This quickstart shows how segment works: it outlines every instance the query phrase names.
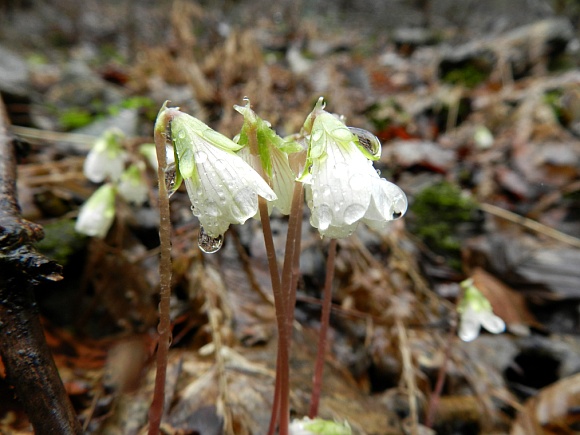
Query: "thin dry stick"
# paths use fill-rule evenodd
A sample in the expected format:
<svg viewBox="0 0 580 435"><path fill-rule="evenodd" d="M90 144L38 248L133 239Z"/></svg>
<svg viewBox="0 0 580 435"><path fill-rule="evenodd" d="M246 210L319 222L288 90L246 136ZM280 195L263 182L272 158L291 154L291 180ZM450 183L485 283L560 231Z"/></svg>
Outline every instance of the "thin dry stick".
<svg viewBox="0 0 580 435"><path fill-rule="evenodd" d="M479 206L483 211L521 225L529 229L575 247L580 248L580 239L561 232L555 229L536 221L517 214L491 204L484 203Z"/></svg>
<svg viewBox="0 0 580 435"><path fill-rule="evenodd" d="M332 283L334 275L337 240L332 238L329 245L326 269L326 277L324 289L320 329L317 354L314 371L312 393L309 414L309 418L315 418L318 413L322 384L322 380L325 357L326 350L327 336L330 318L330 314L332 302Z"/></svg>
<svg viewBox="0 0 580 435"><path fill-rule="evenodd" d="M165 181L165 169L167 165L166 154L166 141L170 139L170 123L173 115L168 113L164 131L156 128L154 134L158 164L159 203L160 221L159 235L160 239L160 260L159 264L160 284L159 323L158 327L159 339L157 349L157 365L153 399L149 413L149 435L158 435L164 410L165 388L167 361L171 338L170 325L170 302L172 269L171 258L171 227L169 203L169 198ZM169 137L167 137L165 132L169 132Z"/></svg>
<svg viewBox="0 0 580 435"><path fill-rule="evenodd" d="M403 369L405 382L408 390L411 427L411 433L414 435L418 434L418 409L416 396L417 390L414 373L411 354L405 328L400 318L396 317L395 322L397 330L401 354L403 362Z"/></svg>
<svg viewBox="0 0 580 435"><path fill-rule="evenodd" d="M454 320L450 329L448 339L445 348L443 360L438 372L436 384L434 390L431 395L429 400L427 413L425 423L425 427L432 428L434 423L435 417L438 407L446 377L447 371L447 365L450 357L452 346L455 341L457 330L457 321Z"/></svg>

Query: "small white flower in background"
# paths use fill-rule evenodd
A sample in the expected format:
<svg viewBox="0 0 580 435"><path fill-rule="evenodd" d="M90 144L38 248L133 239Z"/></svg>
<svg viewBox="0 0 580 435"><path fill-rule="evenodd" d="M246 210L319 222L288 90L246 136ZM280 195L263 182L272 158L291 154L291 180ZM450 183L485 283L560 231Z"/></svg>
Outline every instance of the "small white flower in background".
<svg viewBox="0 0 580 435"><path fill-rule="evenodd" d="M288 153L302 151L302 147L293 141L286 141L276 134L268 122L262 119L251 109L249 99L246 106L234 106L235 110L242 114L245 118L241 133L234 140L244 147L237 154L256 169L260 165L270 182L271 187L277 196L277 199L268 203L268 211L271 212L272 208L277 208L281 214L286 215L290 213L294 183L296 177L289 164ZM258 156L252 156L250 152L248 133L252 128L256 131L258 151Z"/></svg>
<svg viewBox="0 0 580 435"><path fill-rule="evenodd" d="M121 176L117 186L119 194L128 202L132 203L139 206L146 202L148 195L148 187L143 178L141 170L138 165L133 164L124 171ZM145 165L141 162L143 166Z"/></svg>
<svg viewBox="0 0 580 435"><path fill-rule="evenodd" d="M491 333L498 334L504 332L505 328L505 322L499 317L494 314L490 303L474 285L472 278L462 282L461 286L464 290L464 295L458 308L460 315L460 320L458 334L461 339L467 342L472 341L479 336L481 326Z"/></svg>
<svg viewBox="0 0 580 435"><path fill-rule="evenodd" d="M292 421L289 427L289 435L352 435L352 430L346 421L342 424L317 418L315 419L310 419L306 417L302 419L296 419Z"/></svg>
<svg viewBox="0 0 580 435"><path fill-rule="evenodd" d="M75 226L75 231L89 236L101 238L105 237L113 222L115 215L115 197L116 193L114 185L108 184L104 184L98 189L92 195L84 204L80 210Z"/></svg>
<svg viewBox="0 0 580 435"><path fill-rule="evenodd" d="M270 201L277 199L276 194L252 167L236 154L242 147L209 127L195 118L174 109L164 109L173 111L174 116L171 122L171 136L176 152L179 175L184 181L191 201L193 214L198 217L204 233L213 238L220 238L231 224L242 224L257 213L258 205L257 194ZM164 117L162 112L158 118L158 123L165 123Z"/></svg>
<svg viewBox="0 0 580 435"><path fill-rule="evenodd" d="M304 130L310 133L309 145L305 171L299 179L306 184L307 201L311 212L311 224L318 229L321 235L333 238L349 237L361 221L375 229L384 228L389 221L400 218L407 210L407 200L405 194L399 187L379 176L369 159L375 160L380 157L380 143L377 138L364 130L350 129L337 117L323 110L323 101L321 97L305 123Z"/></svg>
<svg viewBox="0 0 580 435"><path fill-rule="evenodd" d="M108 176L113 182L119 179L124 169L127 154L123 148L121 142L124 136L120 130L116 129L111 129L104 132L95 142L92 148L85 159L83 170L86 177L91 181L97 183L103 182Z"/></svg>
<svg viewBox="0 0 580 435"><path fill-rule="evenodd" d="M157 170L158 164L156 151L155 144L151 143L148 143L140 145L139 150L140 154L144 156L151 168ZM174 154L172 146L166 146L166 161L168 165L174 163Z"/></svg>
<svg viewBox="0 0 580 435"><path fill-rule="evenodd" d="M489 129L484 126L478 126L474 133L474 141L478 148L483 149L487 149L492 146L494 142L494 138L492 134Z"/></svg>

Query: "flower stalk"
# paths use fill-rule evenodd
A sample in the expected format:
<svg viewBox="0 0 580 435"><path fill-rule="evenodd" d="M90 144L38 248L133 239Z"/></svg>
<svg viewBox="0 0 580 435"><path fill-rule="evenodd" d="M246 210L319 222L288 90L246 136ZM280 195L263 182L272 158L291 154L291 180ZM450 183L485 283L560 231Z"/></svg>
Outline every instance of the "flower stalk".
<svg viewBox="0 0 580 435"><path fill-rule="evenodd" d="M158 330L159 336L156 359L157 364L153 399L149 413L149 435L158 435L162 417L164 412L165 388L168 354L171 340L170 321L170 303L172 270L171 255L171 227L169 203L169 197L165 181L165 170L167 165L166 148L166 142L171 139L171 123L175 113L165 110L165 103L155 124L154 135L158 164L157 172L159 188L160 235L160 260L159 264L160 286L159 319Z"/></svg>

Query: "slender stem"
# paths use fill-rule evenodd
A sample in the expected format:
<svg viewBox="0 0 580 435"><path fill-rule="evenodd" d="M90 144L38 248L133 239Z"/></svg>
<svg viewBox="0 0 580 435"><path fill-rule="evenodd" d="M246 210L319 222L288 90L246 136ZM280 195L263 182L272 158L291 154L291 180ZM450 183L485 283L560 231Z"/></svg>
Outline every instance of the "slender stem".
<svg viewBox="0 0 580 435"><path fill-rule="evenodd" d="M283 396L284 392L289 390L289 336L287 330L287 308L281 286L280 276L278 267L269 216L267 203L264 198L258 197L258 203L266 250L273 291L278 331L278 346L276 366L276 376L272 411L268 433L273 435L280 412L289 413L288 408L280 408L285 403ZM250 124L248 130L248 140L250 152L255 158L259 158L257 130L256 124ZM269 180L260 164L257 169L260 175L268 182ZM288 422L285 429L281 420L280 435L286 435L288 431Z"/></svg>
<svg viewBox="0 0 580 435"><path fill-rule="evenodd" d="M327 339L327 334L329 325L332 297L332 283L334 276L334 271L337 243L337 239L331 239L329 247L326 268L326 277L324 289L321 321L317 354L313 379L313 385L309 415L310 418L315 418L318 413L322 384L322 380Z"/></svg>
<svg viewBox="0 0 580 435"><path fill-rule="evenodd" d="M172 269L171 258L171 227L169 203L169 198L165 181L165 170L167 165L166 154L166 134L170 134L170 122L173 116L173 112L167 115L165 131L156 128L154 134L158 164L159 201L160 223L159 235L160 239L160 260L159 264L160 284L159 323L158 328L159 338L157 350L157 365L153 399L149 413L149 435L158 435L164 410L165 392L165 386L168 354L171 340L170 321L170 302ZM171 112L167 109L164 113Z"/></svg>

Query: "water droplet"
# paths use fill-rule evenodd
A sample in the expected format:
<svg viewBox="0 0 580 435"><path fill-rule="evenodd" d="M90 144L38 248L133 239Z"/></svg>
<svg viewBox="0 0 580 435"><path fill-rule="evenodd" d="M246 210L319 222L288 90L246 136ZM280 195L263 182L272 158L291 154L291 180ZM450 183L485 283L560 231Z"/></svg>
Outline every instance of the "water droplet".
<svg viewBox="0 0 580 435"><path fill-rule="evenodd" d="M363 217L366 211L365 207L359 204L350 204L346 209L344 213L344 220L346 224L350 225Z"/></svg>
<svg viewBox="0 0 580 435"><path fill-rule="evenodd" d="M381 151L381 143L379 139L373 134L366 130L354 127L348 127L351 132L357 136L360 146L366 150L370 155L377 158L380 157Z"/></svg>
<svg viewBox="0 0 580 435"><path fill-rule="evenodd" d="M331 190L330 186L326 185L325 185L322 189L321 193L323 197L325 197L327 198L331 196Z"/></svg>
<svg viewBox="0 0 580 435"><path fill-rule="evenodd" d="M200 214L199 210L192 205L191 208L191 210L194 216L199 217L201 213Z"/></svg>
<svg viewBox="0 0 580 435"><path fill-rule="evenodd" d="M176 186L177 172L175 162L168 165L165 171L165 183L168 197L170 197L174 194L177 189Z"/></svg>
<svg viewBox="0 0 580 435"><path fill-rule="evenodd" d="M212 201L208 201L205 205L205 213L210 216L212 217L216 217L220 215L221 214L219 209L216 203Z"/></svg>
<svg viewBox="0 0 580 435"><path fill-rule="evenodd" d="M353 175L349 180L349 186L355 191L364 189L366 184L365 181L366 176L357 175Z"/></svg>
<svg viewBox="0 0 580 435"><path fill-rule="evenodd" d="M380 177L381 173L381 170L380 169L376 169L377 176L378 174Z"/></svg>
<svg viewBox="0 0 580 435"><path fill-rule="evenodd" d="M197 151L194 155L194 159L196 163L197 164L201 164L208 160L207 159L208 157L206 152L202 151Z"/></svg>
<svg viewBox="0 0 580 435"><path fill-rule="evenodd" d="M223 235L220 235L216 238L211 236L206 233L202 226L200 228L198 242L199 247L203 252L208 253L214 253L218 251L222 247L223 243Z"/></svg>
<svg viewBox="0 0 580 435"><path fill-rule="evenodd" d="M226 166L226 164L224 160L220 159L214 162L214 167L219 170L221 170L225 168Z"/></svg>
<svg viewBox="0 0 580 435"><path fill-rule="evenodd" d="M327 229L330 225L332 220L332 212L330 207L326 204L322 204L316 208L316 211L319 225L318 228L323 231Z"/></svg>
<svg viewBox="0 0 580 435"><path fill-rule="evenodd" d="M315 141L319 141L322 137L324 133L322 130L316 130L312 135L312 140Z"/></svg>
<svg viewBox="0 0 580 435"><path fill-rule="evenodd" d="M185 133L182 129L180 132L179 130L178 137L180 139L184 139L185 137Z"/></svg>

